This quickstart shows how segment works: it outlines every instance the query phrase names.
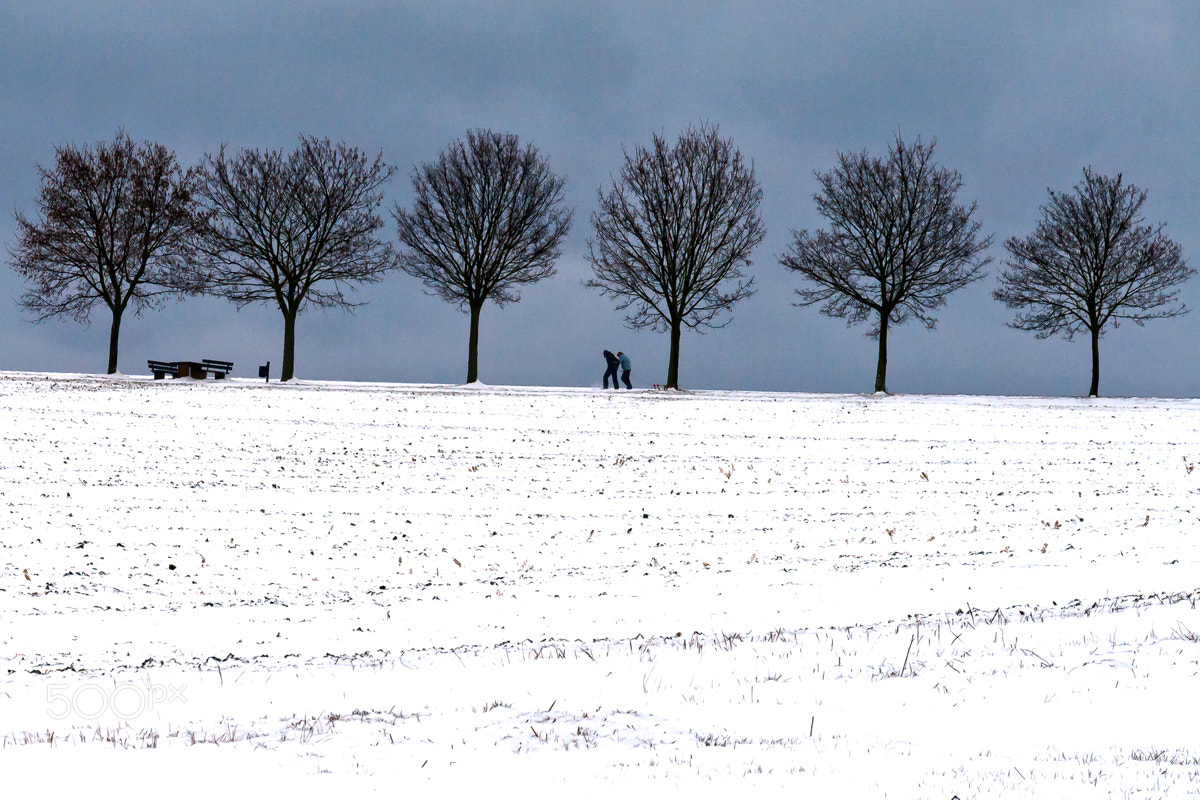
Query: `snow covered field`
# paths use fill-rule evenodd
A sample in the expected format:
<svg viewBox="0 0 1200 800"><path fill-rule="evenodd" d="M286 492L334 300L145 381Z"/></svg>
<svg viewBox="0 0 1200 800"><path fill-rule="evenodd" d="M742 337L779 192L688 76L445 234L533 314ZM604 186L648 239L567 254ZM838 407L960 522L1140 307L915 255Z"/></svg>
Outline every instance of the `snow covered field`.
<svg viewBox="0 0 1200 800"><path fill-rule="evenodd" d="M162 381L0 373L0 520L0 767L6 784L58 797L112 785L176 796L327 796L332 792L436 790L506 796L556 789L574 797L710 795L746 788L778 796L858 798L1189 797L1200 791L1200 470L1200 402L1185 400L816 395L361 384Z"/></svg>

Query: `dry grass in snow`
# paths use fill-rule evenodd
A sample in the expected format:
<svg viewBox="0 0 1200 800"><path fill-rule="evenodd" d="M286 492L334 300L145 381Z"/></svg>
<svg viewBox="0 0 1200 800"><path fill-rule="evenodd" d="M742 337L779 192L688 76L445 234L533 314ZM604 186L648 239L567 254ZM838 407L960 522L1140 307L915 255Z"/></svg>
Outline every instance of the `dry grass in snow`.
<svg viewBox="0 0 1200 800"><path fill-rule="evenodd" d="M844 797L1190 797L1200 783L1195 682L1200 671L1196 401L680 393L362 384L153 381L0 374L5 455L0 467L0 765L11 784L80 792L108 781L190 795L430 789L494 794L499 787L560 788L582 797L749 788Z"/></svg>

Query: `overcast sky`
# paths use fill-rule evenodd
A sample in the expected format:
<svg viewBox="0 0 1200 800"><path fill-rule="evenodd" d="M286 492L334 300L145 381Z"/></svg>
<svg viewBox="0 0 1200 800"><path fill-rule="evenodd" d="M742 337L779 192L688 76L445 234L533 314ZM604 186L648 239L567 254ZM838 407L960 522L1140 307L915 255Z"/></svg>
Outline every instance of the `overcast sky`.
<svg viewBox="0 0 1200 800"><path fill-rule="evenodd" d="M703 335L685 331L681 349L681 387L865 393L873 388L876 346L865 330L793 305L799 278L778 264L794 230L825 227L814 206L815 171L831 169L840 150L883 154L895 133L937 141L936 161L962 174L961 203L976 202L984 233L995 235L989 276L950 297L934 332L912 322L889 332L889 390L904 393L1086 394L1091 367L1087 341L1042 340L1004 326L1014 313L991 299L1006 237L1031 233L1049 189L1071 190L1087 165L1148 190L1145 214L1181 244L1192 267L1200 264L1200 9L1194 2L781 2L777 3L287 2L0 2L0 242L12 246L14 209L34 210L38 165L51 166L56 144L106 141L121 126L135 139L161 142L187 166L219 148L293 148L299 133L346 140L399 168L387 187L386 207L411 204L411 169L475 127L511 132L538 147L565 181L576 218L555 277L526 289L519 304L483 309L479 379L488 384L600 386L603 348L631 353L635 386L665 381L669 336L628 330L611 302L581 285L591 271L583 257L597 194L621 168L623 151L659 132L673 140L690 123L711 120L753 162L762 186L766 239L752 257L758 293L736 306L729 326ZM465 380L468 318L455 307L425 294L418 280L397 272L357 293L370 303L353 314L312 309L298 321L296 372L300 378L455 383ZM281 361L283 326L279 310L206 298L185 300L122 322L120 370L141 375L147 360L233 359L235 376L254 376L258 364ZM1101 394L1193 397L1200 394L1199 314L1107 331L1101 343ZM101 373L107 361L108 311L96 309L90 326L54 321L34 325L16 303L23 288L5 255L0 274L0 369ZM1181 295L1189 307L1200 307L1200 281L1191 281Z"/></svg>

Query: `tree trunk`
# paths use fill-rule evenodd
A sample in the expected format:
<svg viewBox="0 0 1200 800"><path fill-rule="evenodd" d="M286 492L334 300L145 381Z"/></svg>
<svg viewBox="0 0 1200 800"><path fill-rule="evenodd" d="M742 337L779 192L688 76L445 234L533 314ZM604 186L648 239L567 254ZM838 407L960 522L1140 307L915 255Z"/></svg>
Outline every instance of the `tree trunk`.
<svg viewBox="0 0 1200 800"><path fill-rule="evenodd" d="M682 320L672 320L670 335L671 335L669 361L666 388L671 389L679 389L679 356Z"/></svg>
<svg viewBox="0 0 1200 800"><path fill-rule="evenodd" d="M881 312L880 327L878 339L878 359L874 392L886 392L887 346L887 338L890 313Z"/></svg>
<svg viewBox="0 0 1200 800"><path fill-rule="evenodd" d="M295 344L296 312L284 311L285 330L284 335L284 346L280 381L288 381L294 378L294 358Z"/></svg>
<svg viewBox="0 0 1200 800"><path fill-rule="evenodd" d="M478 380L478 354L479 322L482 304L471 302L470 307L470 323L467 372L467 384L473 383Z"/></svg>
<svg viewBox="0 0 1200 800"><path fill-rule="evenodd" d="M1098 389L1100 369L1099 362L1099 338L1100 332L1098 327L1093 326L1090 330L1092 362L1091 384L1089 390L1089 397L1098 396Z"/></svg>
<svg viewBox="0 0 1200 800"><path fill-rule="evenodd" d="M123 311L123 310L113 310L113 316L110 331L108 363L107 370L107 374L113 374L117 372L118 362L119 336L121 322Z"/></svg>

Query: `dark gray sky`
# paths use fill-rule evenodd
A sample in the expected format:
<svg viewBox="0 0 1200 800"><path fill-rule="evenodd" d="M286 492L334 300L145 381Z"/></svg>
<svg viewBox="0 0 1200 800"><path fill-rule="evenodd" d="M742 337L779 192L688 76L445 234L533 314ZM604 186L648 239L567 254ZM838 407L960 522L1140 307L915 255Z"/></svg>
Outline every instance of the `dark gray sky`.
<svg viewBox="0 0 1200 800"><path fill-rule="evenodd" d="M475 126L513 133L536 145L564 177L576 220L555 277L527 289L518 305L485 307L481 322L480 377L486 384L600 385L604 348L631 353L636 385L665 380L668 336L628 330L610 302L581 285L591 272L583 257L597 192L622 165L622 147L647 142L654 131L673 139L688 123L711 120L753 161L763 188L767 238L753 256L758 293L735 308L730 325L703 335L684 332L680 384L692 388L869 392L873 385L876 344L857 328L792 305L798 279L777 264L795 228L819 229L813 171L831 169L840 150L883 154L894 133L937 140L937 162L963 174L962 203L976 202L983 231L996 235L990 276L952 296L935 332L910 323L890 333L888 388L899 393L1085 394L1090 366L1087 341L1042 340L1004 326L1013 313L991 299L1006 237L1031 233L1049 189L1070 190L1088 166L1148 189L1147 218L1165 223L1193 266L1200 266L1200 12L1195 2L781 2L775 3L293 2L0 2L0 242L13 243L12 209L34 210L38 165L52 165L55 144L105 141L122 125L135 140L161 141L187 166L220 146L291 149L300 133L347 140L398 167L385 204L410 203L410 171ZM358 293L370 303L355 313L311 310L298 322L297 373L300 378L458 383L465 377L468 320L457 308L424 294L418 281L398 272ZM272 307L243 308L212 298L185 300L123 323L120 368L142 374L146 359L231 358L236 376L251 376L260 362L280 363L283 317ZM1101 344L1102 394L1194 397L1200 393L1200 367L1195 353L1200 314L1108 331ZM106 363L108 311L97 309L90 327L53 321L34 326L16 304L23 286L6 262L0 273L0 369L97 373ZM1182 292L1188 307L1200 307L1200 280Z"/></svg>

